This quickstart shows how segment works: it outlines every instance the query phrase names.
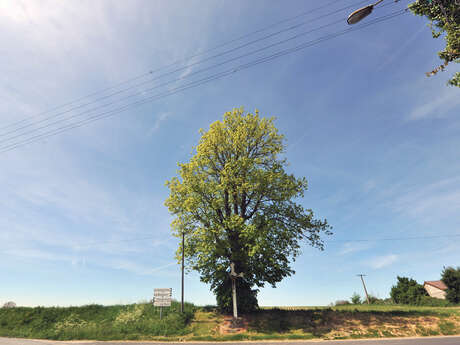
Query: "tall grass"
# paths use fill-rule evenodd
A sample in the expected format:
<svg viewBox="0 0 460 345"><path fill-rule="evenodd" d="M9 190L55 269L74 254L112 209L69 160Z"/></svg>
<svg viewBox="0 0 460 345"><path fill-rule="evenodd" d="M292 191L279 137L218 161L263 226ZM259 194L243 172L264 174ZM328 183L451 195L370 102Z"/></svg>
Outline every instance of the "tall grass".
<svg viewBox="0 0 460 345"><path fill-rule="evenodd" d="M159 308L155 308L150 304L145 303L141 304L106 306L98 305L90 305L78 307L21 307L6 309L0 309L0 336L51 339L61 340L80 339L109 340L120 339L147 339L160 336L178 336L187 334L187 326L193 317L195 307L187 302L184 313L180 313L180 304L172 301L172 306L168 308L163 308L161 321Z"/></svg>

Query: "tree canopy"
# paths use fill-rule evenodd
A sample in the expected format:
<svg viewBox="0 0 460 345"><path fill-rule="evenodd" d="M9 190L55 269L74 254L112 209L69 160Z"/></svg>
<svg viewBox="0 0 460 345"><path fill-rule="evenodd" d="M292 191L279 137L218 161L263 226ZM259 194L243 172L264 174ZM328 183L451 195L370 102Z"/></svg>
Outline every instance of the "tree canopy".
<svg viewBox="0 0 460 345"><path fill-rule="evenodd" d="M423 286L413 279L410 278L397 276L398 281L396 285L391 288L390 295L394 303L403 304L418 305L423 296L427 296L427 293Z"/></svg>
<svg viewBox="0 0 460 345"><path fill-rule="evenodd" d="M460 63L460 0L419 0L409 5L410 10L416 15L427 17L430 22L433 38L437 38L441 36L445 35L446 47L437 54L444 63L426 74L430 76L444 70L447 65L451 62ZM451 85L460 87L460 72L456 72L448 82Z"/></svg>
<svg viewBox="0 0 460 345"><path fill-rule="evenodd" d="M234 262L236 273L244 272L244 277L238 279L238 307L242 312L257 308L256 287L262 287L267 283L274 286L284 278L295 273L290 264L300 253L302 241L323 250L322 234L332 234L327 221L315 219L312 211L295 202L304 196L307 186L307 180L285 172L286 159L282 157L284 150L284 138L274 126L274 119L260 118L258 112L245 114L241 107L225 114L223 120L212 123L208 131L200 130L201 138L190 161L186 163L179 163L178 176L166 182L171 192L165 203L175 218L172 223L173 233L178 236L185 232L185 253L189 268L198 271L203 282L209 283L217 298L218 305L225 311L231 308L231 300L229 278L230 264ZM178 258L181 251L179 247Z"/></svg>
<svg viewBox="0 0 460 345"><path fill-rule="evenodd" d="M443 269L441 276L442 277L442 281L446 284L447 288L446 295L446 299L450 302L454 304L460 303L460 267L455 268L451 267L448 267Z"/></svg>

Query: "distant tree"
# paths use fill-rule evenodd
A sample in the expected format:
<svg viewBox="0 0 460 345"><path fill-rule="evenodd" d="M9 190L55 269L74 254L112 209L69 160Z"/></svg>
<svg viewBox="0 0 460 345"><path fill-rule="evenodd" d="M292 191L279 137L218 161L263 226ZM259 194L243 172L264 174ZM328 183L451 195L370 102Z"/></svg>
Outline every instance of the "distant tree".
<svg viewBox="0 0 460 345"><path fill-rule="evenodd" d="M443 62L442 64L426 74L430 76L444 70L447 65L451 62L460 63L460 0L418 0L408 6L415 15L424 16L430 21L429 25L432 31L433 38L437 38L445 34L446 47L437 54ZM460 72L456 72L452 78L447 83L454 86L460 87Z"/></svg>
<svg viewBox="0 0 460 345"><path fill-rule="evenodd" d="M3 308L14 308L16 307L16 303L12 301L10 301L5 303L4 302Z"/></svg>
<svg viewBox="0 0 460 345"><path fill-rule="evenodd" d="M460 266L455 269L452 267L448 267L443 269L441 276L441 280L446 284L447 288L446 295L446 299L450 302L456 304L460 303Z"/></svg>
<svg viewBox="0 0 460 345"><path fill-rule="evenodd" d="M360 304L362 303L361 298L361 297L358 293L354 292L351 298L352 305L353 304Z"/></svg>
<svg viewBox="0 0 460 345"><path fill-rule="evenodd" d="M335 306L348 305L351 303L347 300L338 300L335 302Z"/></svg>
<svg viewBox="0 0 460 345"><path fill-rule="evenodd" d="M398 276L397 279L398 281L396 285L391 288L390 295L394 303L401 304L418 305L422 296L427 296L427 293L423 286L419 284L413 279Z"/></svg>

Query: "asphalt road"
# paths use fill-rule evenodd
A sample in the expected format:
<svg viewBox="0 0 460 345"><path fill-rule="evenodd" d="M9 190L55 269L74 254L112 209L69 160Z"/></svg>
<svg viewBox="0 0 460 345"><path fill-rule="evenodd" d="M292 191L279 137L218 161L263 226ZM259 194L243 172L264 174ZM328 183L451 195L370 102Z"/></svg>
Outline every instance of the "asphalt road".
<svg viewBox="0 0 460 345"><path fill-rule="evenodd" d="M378 345L460 345L460 336L447 336L443 337L434 337L412 338L389 339L355 340L316 341L315 341L265 342L245 342L253 345L286 345L286 343L292 343L292 345ZM0 338L0 345L75 345L79 344L86 345L144 345L164 345L184 345L184 343L174 343L170 342L166 343L156 342L139 342L131 341L127 342L121 341L109 341L105 342L91 341L60 341L38 340L19 339L9 338ZM218 344L233 345L241 345L243 342L227 342ZM217 344L212 342L198 343L200 342L193 342L193 345L204 345Z"/></svg>

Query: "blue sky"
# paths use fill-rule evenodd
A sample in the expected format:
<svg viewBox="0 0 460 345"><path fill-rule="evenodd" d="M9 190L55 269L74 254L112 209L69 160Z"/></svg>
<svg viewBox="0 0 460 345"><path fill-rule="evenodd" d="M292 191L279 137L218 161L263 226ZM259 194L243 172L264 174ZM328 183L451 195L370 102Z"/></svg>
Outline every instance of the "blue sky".
<svg viewBox="0 0 460 345"><path fill-rule="evenodd" d="M459 238L450 237L415 240L373 241L379 239L460 234L460 92L445 85L449 76L460 68L449 64L447 71L429 79L424 74L439 63L436 53L442 48L443 39L433 40L424 19L408 14L334 39L217 80L1 154L0 237L0 303L12 300L21 305L63 305L128 303L151 299L154 288L172 287L174 297L180 298L180 270L173 258L178 241L169 234L171 218L164 204L168 191L163 183L176 174L177 163L186 161L199 137L198 130L221 118L224 112L243 105L248 112L258 108L262 116L276 116L276 125L286 137L289 171L308 178L309 189L301 203L334 226L334 235L328 239L323 253L304 245L303 253L293 265L297 273L274 288L263 288L258 295L260 305L324 305L363 291L357 273L365 273L369 292L379 297L386 297L399 274L421 281L438 279L443 266L460 264ZM0 134L17 127L2 128L26 117L36 121L55 113L38 114L54 107L171 63L203 52L222 43L319 6L317 1L226 1L1 1L0 6ZM251 37L256 38L300 22L306 25L200 65L188 67L160 81L181 77L195 80L210 74L192 75L199 69L344 17L344 21L268 50L267 54L347 28L345 11L311 23L314 18L356 2L343 0L321 10ZM214 296L193 271L186 276L186 299L199 304L215 304ZM391 5L376 10L366 21L407 6L407 0ZM131 88L138 100L148 96L151 84ZM177 82L152 92L168 91L182 84ZM263 55L258 53L238 60L241 64ZM249 38L216 51L238 46ZM211 70L213 74L235 64ZM65 116L79 114L75 109Z"/></svg>

